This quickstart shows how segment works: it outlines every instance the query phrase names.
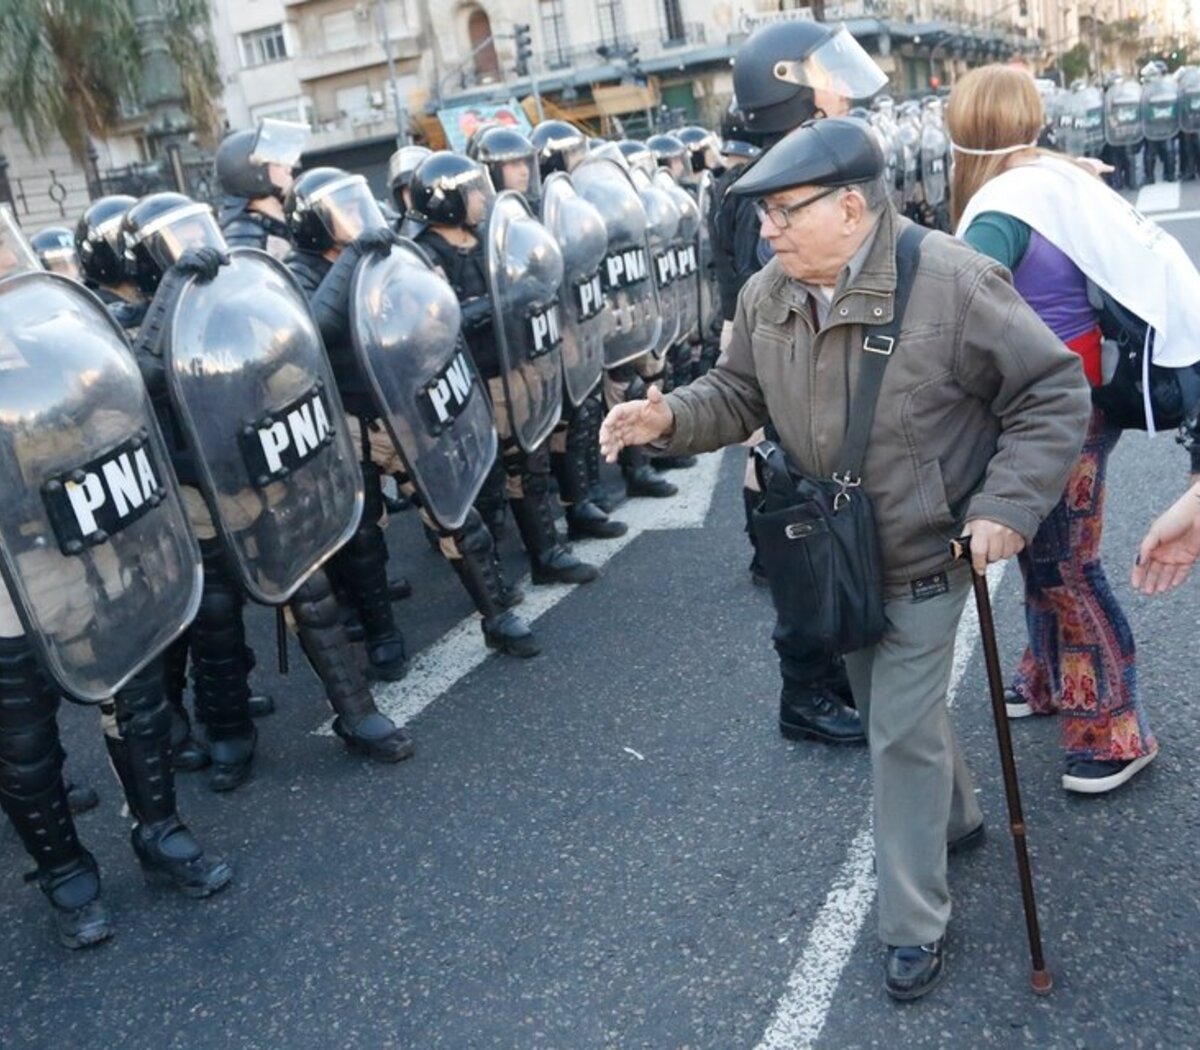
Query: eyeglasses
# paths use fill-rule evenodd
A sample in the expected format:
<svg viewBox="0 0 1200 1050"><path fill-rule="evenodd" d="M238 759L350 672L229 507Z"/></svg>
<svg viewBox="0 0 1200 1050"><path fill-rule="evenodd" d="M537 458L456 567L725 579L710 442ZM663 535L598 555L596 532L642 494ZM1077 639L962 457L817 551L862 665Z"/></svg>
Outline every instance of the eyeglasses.
<svg viewBox="0 0 1200 1050"><path fill-rule="evenodd" d="M787 229L790 225L792 215L825 197L830 195L842 187L835 187L827 188L803 200L790 205L768 205L762 200L756 201L754 205L756 214L760 222L765 221L768 217L777 229Z"/></svg>

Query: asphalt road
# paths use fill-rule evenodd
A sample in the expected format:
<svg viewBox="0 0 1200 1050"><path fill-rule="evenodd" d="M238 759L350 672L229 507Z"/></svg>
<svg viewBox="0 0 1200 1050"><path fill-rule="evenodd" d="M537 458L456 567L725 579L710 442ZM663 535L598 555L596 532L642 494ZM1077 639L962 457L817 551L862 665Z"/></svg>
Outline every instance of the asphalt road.
<svg viewBox="0 0 1200 1050"><path fill-rule="evenodd" d="M274 673L272 617L256 608L248 616L260 663L255 683L277 695L281 711L263 722L256 777L232 796L213 796L197 774L180 779L181 811L205 843L235 861L238 881L220 897L198 903L146 887L130 854L119 792L105 764L94 712L68 707L62 717L72 771L102 789L102 808L79 819L81 834L100 861L118 936L97 950L73 954L55 946L45 902L19 879L29 865L9 830L0 839L0 1048L346 1047L727 1050L755 1047L1194 1047L1200 1045L1198 726L1194 674L1197 582L1155 601L1131 594L1127 572L1144 527L1185 485L1187 459L1169 437L1126 434L1112 460L1105 560L1138 639L1140 683L1162 750L1155 764L1109 797L1069 797L1060 787L1062 755L1052 718L1013 725L1046 946L1057 988L1046 1000L1030 995L1026 946L979 645L973 643L955 697L955 720L979 786L990 835L983 849L952 862L954 904L947 983L925 1001L900 1007L883 995L870 882L845 883L869 808L866 754L782 741L775 728L777 678L770 644L771 604L746 578L738 451L675 476L691 493L675 529L660 505L627 507L640 526L631 542L601 548L603 577L590 587L530 596L545 654L531 662L482 655L460 586L424 543L412 513L398 517L389 531L394 567L413 579L417 596L396 608L420 664L413 678L383 694L399 710L410 699L417 757L397 767L370 766L323 733L326 707L293 642L291 677ZM1011 667L1024 640L1019 575L1010 569L994 588L1002 652ZM1200 255L1200 218L1168 227ZM804 1018L804 1036L770 1042L791 1018ZM1175 208L1200 209L1200 189L1189 185ZM519 566L514 535L505 557Z"/></svg>

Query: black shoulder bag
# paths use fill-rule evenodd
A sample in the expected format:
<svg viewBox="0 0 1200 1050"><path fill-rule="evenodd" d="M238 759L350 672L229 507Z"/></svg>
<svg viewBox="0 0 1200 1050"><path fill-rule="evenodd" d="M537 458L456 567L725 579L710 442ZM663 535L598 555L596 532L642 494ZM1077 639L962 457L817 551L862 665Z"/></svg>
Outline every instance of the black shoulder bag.
<svg viewBox="0 0 1200 1050"><path fill-rule="evenodd" d="M756 466L763 499L752 516L759 556L767 574L777 614L798 642L839 654L875 645L884 633L882 570L873 506L861 486L861 473L885 369L895 350L920 256L920 242L929 231L913 224L903 231L897 245L897 281L893 319L885 325L869 326L863 344L864 355L849 410L847 432L838 461L842 467L827 478L803 474L788 460L771 425L767 429L768 439L755 448Z"/></svg>

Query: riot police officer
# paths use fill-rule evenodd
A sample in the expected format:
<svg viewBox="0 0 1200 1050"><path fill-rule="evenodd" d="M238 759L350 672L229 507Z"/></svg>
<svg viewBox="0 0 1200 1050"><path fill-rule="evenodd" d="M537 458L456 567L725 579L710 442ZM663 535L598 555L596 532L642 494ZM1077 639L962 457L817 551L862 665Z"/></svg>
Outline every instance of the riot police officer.
<svg viewBox="0 0 1200 1050"><path fill-rule="evenodd" d="M43 267L48 271L58 273L73 280L82 281L82 273L72 231L64 227L50 226L39 231L30 238L30 243Z"/></svg>
<svg viewBox="0 0 1200 1050"><path fill-rule="evenodd" d="M309 133L306 125L266 119L254 130L243 130L230 133L219 145L214 160L214 174L222 197L219 221L226 243L231 247L245 246L266 250L280 259L291 249L290 236L284 219L282 203L293 181L293 172Z"/></svg>
<svg viewBox="0 0 1200 1050"><path fill-rule="evenodd" d="M334 169L320 168L302 174L284 206L297 246L287 263L307 293L327 347L345 407L364 447L363 471L368 498L360 528L353 539L352 562L342 571L370 596L374 612L362 620L384 624L377 578L382 577L387 554L379 527L383 504L377 493L380 469L403 476L404 466L394 445L377 418L379 413L354 355L350 330L352 282L361 260L369 254L387 255L395 243L361 178ZM531 631L510 608L521 600L520 591L506 586L500 574L493 539L477 512L470 513L461 529L445 530L422 508L422 520L438 537L439 547L460 578L482 617L483 636L488 647L519 657L532 657L540 651ZM412 499L415 490L409 481L401 489Z"/></svg>
<svg viewBox="0 0 1200 1050"><path fill-rule="evenodd" d="M487 382L495 409L494 416L502 447L495 470L503 472L504 492L528 555L533 583L588 583L599 575L595 567L581 561L558 535L550 489L549 453L545 445L526 453L513 431L510 409L502 377L502 365L495 331L496 309L492 301L484 257L483 234L495 190L485 169L475 161L447 152L437 152L423 162L412 179L413 208L428 225L416 240L441 268L462 305L464 335L479 372ZM527 162L530 178L537 174L537 166L532 155ZM497 508L485 505L480 508L486 517ZM495 482L484 489L495 491Z"/></svg>
<svg viewBox="0 0 1200 1050"><path fill-rule="evenodd" d="M402 225L411 206L410 183L416 168L432 151L425 147L417 145L406 145L395 151L389 159L388 168L388 183L393 205L400 218ZM404 230L401 224L397 232Z"/></svg>
<svg viewBox="0 0 1200 1050"><path fill-rule="evenodd" d="M207 854L178 816L171 763L171 716L164 696L162 658L134 651L135 664L122 664L108 648L128 657L120 599L144 586L143 566L123 567L118 534L137 519L114 510L105 530L93 530L83 542L57 534L58 544L6 549L5 555L22 585L18 593L28 622L51 635L38 643L74 690L51 680L24 631L9 590L0 585L0 804L37 867L36 881L53 909L59 941L69 948L82 948L108 939L113 929L100 895L99 871L93 856L79 841L64 784L57 721L60 691L79 692L81 681L109 695L102 705L106 746L134 819L130 845L148 880L162 882L191 897L206 897L224 888L233 877L230 865ZM5 302L0 338L33 361L57 360L43 386L61 385L64 350L73 362L89 359L98 383L84 402L61 404L48 446L27 425L4 439L16 461L41 474L56 458L90 464L114 451L106 446L115 434L133 432L142 450L154 421L143 411L145 392L126 366L128 346L92 298L51 276L19 273L36 267L31 250L0 220L0 296ZM156 483L154 502L141 522L142 536L162 539L152 565L174 589L167 606L156 608L155 626L140 633L164 641L183 627L190 602L194 552L177 498ZM58 481L23 474L5 479L7 498L22 526L15 533L31 535L30 507L39 507ZM72 346L35 345L55 332L38 310L74 317ZM84 631L68 623L82 612L91 644L76 644ZM124 609L145 619L138 593ZM149 476L155 476L152 448L143 462ZM93 500L88 514L100 514L106 499ZM110 616L95 616L98 607L112 603ZM32 500L18 489L32 485Z"/></svg>

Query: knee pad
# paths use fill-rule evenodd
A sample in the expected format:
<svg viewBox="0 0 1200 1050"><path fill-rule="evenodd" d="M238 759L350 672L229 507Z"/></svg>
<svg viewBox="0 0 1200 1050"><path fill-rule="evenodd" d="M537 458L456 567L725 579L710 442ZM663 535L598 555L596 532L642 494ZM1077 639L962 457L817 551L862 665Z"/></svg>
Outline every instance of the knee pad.
<svg viewBox="0 0 1200 1050"><path fill-rule="evenodd" d="M60 698L40 672L27 641L21 639L0 639L0 794L15 799L34 797L51 788L60 776L64 754L60 746L56 717Z"/></svg>
<svg viewBox="0 0 1200 1050"><path fill-rule="evenodd" d="M156 659L139 673L115 695L115 712L119 734L122 738L148 741L162 739L170 735L171 720L170 709L164 693L164 667L161 659Z"/></svg>
<svg viewBox="0 0 1200 1050"><path fill-rule="evenodd" d="M463 555L478 555L489 554L495 548L492 535L485 525L481 516L473 508L469 513L462 527L453 534L453 538L458 549Z"/></svg>
<svg viewBox="0 0 1200 1050"><path fill-rule="evenodd" d="M298 624L304 627L317 629L331 627L340 622L340 611L328 578L323 570L316 570L302 585L293 596L289 604Z"/></svg>

